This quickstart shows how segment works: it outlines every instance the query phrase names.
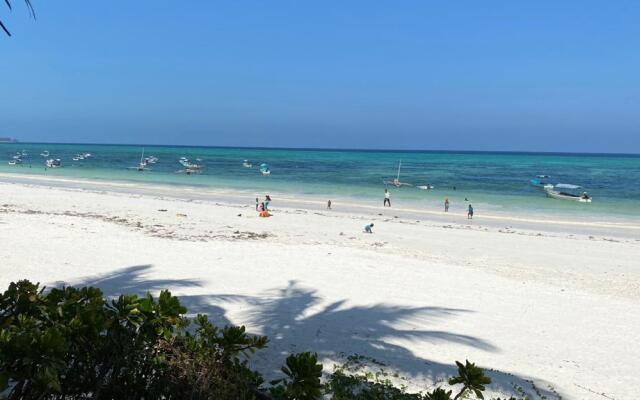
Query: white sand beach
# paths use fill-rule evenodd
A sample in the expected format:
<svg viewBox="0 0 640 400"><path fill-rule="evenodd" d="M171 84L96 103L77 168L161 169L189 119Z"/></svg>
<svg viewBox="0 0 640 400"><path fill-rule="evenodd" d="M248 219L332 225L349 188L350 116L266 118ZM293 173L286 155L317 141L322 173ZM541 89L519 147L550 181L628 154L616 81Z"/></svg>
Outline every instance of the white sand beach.
<svg viewBox="0 0 640 400"><path fill-rule="evenodd" d="M533 396L569 399L635 399L640 382L640 348L636 340L640 327L640 225L615 221L572 221L524 219L520 216L478 215L470 222L460 209L450 213L425 213L396 206L384 209L380 204L345 204L334 198L332 210L325 210L325 201L271 193L273 217L259 219L253 205L254 193L213 192L202 189L63 181L1 175L0 180L0 286L3 291L12 280L28 279L50 286L66 284L99 286L108 295L171 289L193 313L208 313L218 323L245 324L250 332L270 336L269 348L256 354L254 364L269 376L275 374L288 352L317 351L327 368L353 354L371 357L411 381L410 390L432 389L454 372L454 361L467 359L493 371L487 397L518 394L516 386ZM363 234L363 225L374 222L374 234Z"/></svg>

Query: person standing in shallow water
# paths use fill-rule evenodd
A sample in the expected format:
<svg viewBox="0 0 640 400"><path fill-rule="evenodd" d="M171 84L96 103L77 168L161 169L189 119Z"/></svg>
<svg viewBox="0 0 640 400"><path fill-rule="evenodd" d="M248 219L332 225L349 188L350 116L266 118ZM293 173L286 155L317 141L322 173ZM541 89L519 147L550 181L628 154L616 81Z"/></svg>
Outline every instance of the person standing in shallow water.
<svg viewBox="0 0 640 400"><path fill-rule="evenodd" d="M386 206L391 206L390 201L390 192L385 188L384 196L383 207Z"/></svg>
<svg viewBox="0 0 640 400"><path fill-rule="evenodd" d="M472 219L473 218L474 210L471 204L469 204L468 209L468 219Z"/></svg>
<svg viewBox="0 0 640 400"><path fill-rule="evenodd" d="M328 200L327 205L327 209L331 209L332 202L330 201L332 200Z"/></svg>
<svg viewBox="0 0 640 400"><path fill-rule="evenodd" d="M449 201L448 196L446 199L445 197L444 207L444 211L447 212L448 212L449 208Z"/></svg>

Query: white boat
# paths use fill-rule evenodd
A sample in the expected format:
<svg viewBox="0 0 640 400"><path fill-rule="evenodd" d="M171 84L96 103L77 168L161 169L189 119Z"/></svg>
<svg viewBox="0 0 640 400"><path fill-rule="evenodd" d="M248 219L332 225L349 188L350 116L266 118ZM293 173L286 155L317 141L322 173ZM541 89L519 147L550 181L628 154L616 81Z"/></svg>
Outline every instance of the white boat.
<svg viewBox="0 0 640 400"><path fill-rule="evenodd" d="M142 149L141 158L139 164L137 168L138 171L143 171L146 169L147 165L147 164L144 160L144 148Z"/></svg>
<svg viewBox="0 0 640 400"><path fill-rule="evenodd" d="M49 168L56 168L61 167L61 160L59 159L50 159L46 160L46 166Z"/></svg>
<svg viewBox="0 0 640 400"><path fill-rule="evenodd" d="M435 188L433 185L429 184L425 185L423 185L417 186L418 189L425 190L431 190Z"/></svg>
<svg viewBox="0 0 640 400"><path fill-rule="evenodd" d="M144 147L142 150L140 161L137 167L130 167L127 169L134 169L141 172L147 170L147 164L144 157Z"/></svg>
<svg viewBox="0 0 640 400"><path fill-rule="evenodd" d="M43 157L49 157L50 154L48 150L46 150L41 153L39 154Z"/></svg>
<svg viewBox="0 0 640 400"><path fill-rule="evenodd" d="M269 166L265 163L262 163L260 166L260 171L263 176L269 176L271 173Z"/></svg>
<svg viewBox="0 0 640 400"><path fill-rule="evenodd" d="M383 180L384 185L392 185L398 188L402 187L403 186L412 186L411 184L402 182L400 181L401 163L401 159L398 166L397 176L395 179L391 180Z"/></svg>
<svg viewBox="0 0 640 400"><path fill-rule="evenodd" d="M248 168L252 168L252 163L248 160L244 160L242 165L244 166L242 167Z"/></svg>
<svg viewBox="0 0 640 400"><path fill-rule="evenodd" d="M577 194L574 192L578 189L581 189L581 187L577 185L567 184L563 184L551 185L549 184L544 186L544 189L548 197L557 199L575 201L585 203L592 203L592 198L585 191L581 194Z"/></svg>
<svg viewBox="0 0 640 400"><path fill-rule="evenodd" d="M179 162L184 168L185 166L185 171L188 170L200 170L204 167L202 166L204 165L191 162L190 160L183 157L179 160ZM201 159L196 159L197 161L201 161Z"/></svg>
<svg viewBox="0 0 640 400"><path fill-rule="evenodd" d="M22 160L20 159L15 159L8 161L8 164L11 165L17 165L22 163Z"/></svg>

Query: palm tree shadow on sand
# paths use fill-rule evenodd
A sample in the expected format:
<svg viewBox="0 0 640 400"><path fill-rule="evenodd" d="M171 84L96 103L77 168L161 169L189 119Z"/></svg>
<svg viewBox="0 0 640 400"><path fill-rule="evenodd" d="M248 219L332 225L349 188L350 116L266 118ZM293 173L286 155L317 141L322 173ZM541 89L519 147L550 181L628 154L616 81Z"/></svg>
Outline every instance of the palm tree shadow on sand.
<svg viewBox="0 0 640 400"><path fill-rule="evenodd" d="M451 365L440 363L417 356L409 348L396 343L426 342L435 343L454 343L479 349L489 352L499 352L498 348L489 342L476 337L437 330L413 329L400 329L408 321L419 321L422 328L433 321L474 312L470 310L435 307L411 307L383 304L367 306L346 306L345 299L323 306L323 300L314 289L304 287L294 280L283 287L270 290L259 296L245 296L232 294L180 295L181 302L192 314L201 313L206 314L219 325L232 324L227 315L224 305L241 303L248 310L241 322L256 329L256 333L269 336L269 347L253 356L252 364L270 378L276 376L280 365L289 353L307 351L318 352L319 358L338 362L355 353L383 364L387 370L394 371L430 386L456 374L456 369L452 360ZM124 293L155 293L164 289L178 292L182 289L202 287L204 281L189 279L147 279L143 276L151 269L152 265L137 265L99 276L90 277L74 282L56 282L53 286L70 285L80 286L89 285L101 288L106 296L111 297ZM558 398L558 394L550 385L539 380L498 371L487 371L493 382L489 388L507 394L516 395L515 387L523 388L531 398L544 396L549 399ZM532 381L536 381L536 387L532 387Z"/></svg>

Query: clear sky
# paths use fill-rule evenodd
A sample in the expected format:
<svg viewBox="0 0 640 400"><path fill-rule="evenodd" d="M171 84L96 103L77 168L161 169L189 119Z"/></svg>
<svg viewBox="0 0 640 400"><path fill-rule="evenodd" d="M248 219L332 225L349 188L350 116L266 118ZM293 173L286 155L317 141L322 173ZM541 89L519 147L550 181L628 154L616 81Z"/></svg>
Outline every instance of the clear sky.
<svg viewBox="0 0 640 400"><path fill-rule="evenodd" d="M640 0L432 1L229 1L33 0L38 20L31 20L23 0L15 0L11 14L0 2L0 16L14 36L0 38L0 136L14 136L24 141L312 147L611 152L640 153Z"/></svg>

